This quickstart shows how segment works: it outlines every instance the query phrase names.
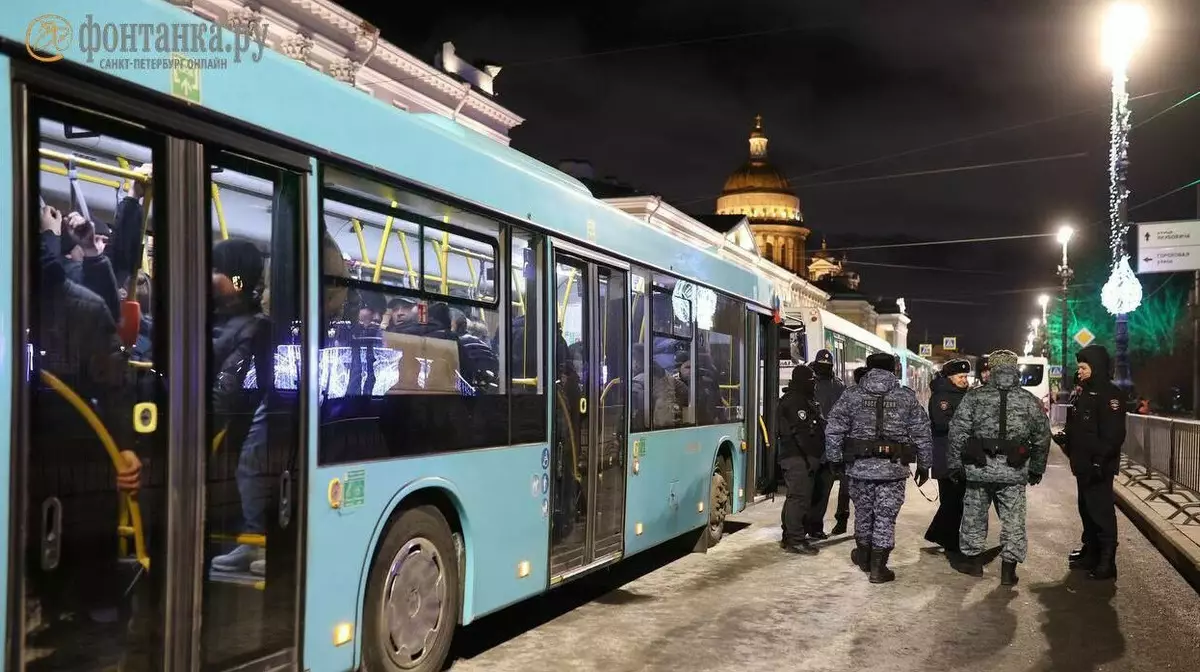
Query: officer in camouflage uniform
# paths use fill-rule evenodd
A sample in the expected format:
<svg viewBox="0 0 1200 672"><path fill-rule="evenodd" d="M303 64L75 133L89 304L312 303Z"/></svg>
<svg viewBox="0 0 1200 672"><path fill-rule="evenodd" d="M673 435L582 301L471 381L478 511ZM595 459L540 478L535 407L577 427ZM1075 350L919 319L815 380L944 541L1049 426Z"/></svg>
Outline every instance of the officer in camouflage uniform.
<svg viewBox="0 0 1200 672"><path fill-rule="evenodd" d="M831 412L826 429L826 461L845 471L850 496L854 504L856 546L850 557L863 571L869 571L871 583L882 583L894 580L896 574L886 566L894 543L895 522L904 500L910 462L917 462L916 478L919 486L927 482L932 459L931 428L928 415L912 390L901 386L895 374L897 360L890 354L878 353L867 357L868 371L860 383L845 390Z"/></svg>
<svg viewBox="0 0 1200 672"><path fill-rule="evenodd" d="M988 356L989 382L966 393L950 424L950 448L947 467L953 474L965 477L966 484L960 533L961 558L953 562L956 570L972 576L983 576L981 556L986 544L989 510L994 502L1001 524L1001 584L1011 586L1017 584L1016 565L1025 560L1027 550L1026 525L1026 483L1035 485L1041 481L1046 468L1050 437L1049 421L1038 398L1020 386L1020 375L1016 353L999 349Z"/></svg>

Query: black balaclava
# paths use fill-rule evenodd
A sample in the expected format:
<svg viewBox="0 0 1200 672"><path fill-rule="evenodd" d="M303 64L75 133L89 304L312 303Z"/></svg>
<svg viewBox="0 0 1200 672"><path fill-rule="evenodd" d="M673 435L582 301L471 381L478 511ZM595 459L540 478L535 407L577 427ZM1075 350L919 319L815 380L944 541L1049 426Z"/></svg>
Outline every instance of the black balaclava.
<svg viewBox="0 0 1200 672"><path fill-rule="evenodd" d="M823 349L818 351L810 367L817 376L824 379L829 379L833 377L833 365L834 361L832 353L827 349Z"/></svg>
<svg viewBox="0 0 1200 672"><path fill-rule="evenodd" d="M793 369L788 389L796 391L811 399L815 394L815 389L816 377L813 369L806 365L800 364Z"/></svg>

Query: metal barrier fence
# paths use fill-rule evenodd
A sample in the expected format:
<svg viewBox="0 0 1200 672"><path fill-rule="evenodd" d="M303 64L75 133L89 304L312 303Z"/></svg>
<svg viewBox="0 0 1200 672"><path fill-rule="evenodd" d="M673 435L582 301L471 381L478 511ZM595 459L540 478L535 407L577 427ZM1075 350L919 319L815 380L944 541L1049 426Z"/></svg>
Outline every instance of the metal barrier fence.
<svg viewBox="0 0 1200 672"><path fill-rule="evenodd" d="M1126 486L1140 485L1151 492L1143 499L1148 502L1159 500L1173 506L1176 510L1167 519L1173 520L1180 515L1185 517L1185 524L1200 523L1200 479L1200 421L1145 415L1128 414L1126 418L1126 436L1123 448L1122 473L1127 477Z"/></svg>

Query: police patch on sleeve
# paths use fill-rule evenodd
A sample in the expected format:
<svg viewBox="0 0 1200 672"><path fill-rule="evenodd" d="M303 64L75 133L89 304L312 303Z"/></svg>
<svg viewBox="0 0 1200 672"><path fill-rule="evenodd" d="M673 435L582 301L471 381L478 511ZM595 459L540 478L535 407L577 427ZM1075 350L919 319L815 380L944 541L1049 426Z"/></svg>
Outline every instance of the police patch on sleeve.
<svg viewBox="0 0 1200 672"><path fill-rule="evenodd" d="M950 407L949 401L943 400L939 402L939 408L943 411L948 411Z"/></svg>
<svg viewBox="0 0 1200 672"><path fill-rule="evenodd" d="M1110 400L1109 404L1111 411L1118 411L1120 408L1120 401L1114 398Z"/></svg>

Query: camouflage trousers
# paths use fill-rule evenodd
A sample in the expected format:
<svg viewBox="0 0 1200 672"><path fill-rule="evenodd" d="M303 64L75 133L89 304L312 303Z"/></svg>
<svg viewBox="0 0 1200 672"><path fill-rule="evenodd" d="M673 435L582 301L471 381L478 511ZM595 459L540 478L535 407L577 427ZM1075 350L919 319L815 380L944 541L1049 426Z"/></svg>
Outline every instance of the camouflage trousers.
<svg viewBox="0 0 1200 672"><path fill-rule="evenodd" d="M1024 562L1027 551L1026 520L1026 486L1022 484L1009 484L969 482L966 487L963 505L963 514L960 526L960 543L962 553L969 556L979 555L985 550L989 519L989 510L994 502L1001 525L1000 541L1002 546L1001 559L1010 562Z"/></svg>
<svg viewBox="0 0 1200 672"><path fill-rule="evenodd" d="M858 544L876 548L891 549L895 544L894 536L896 520L905 498L906 480L875 481L846 477L849 495L854 504L854 534Z"/></svg>

